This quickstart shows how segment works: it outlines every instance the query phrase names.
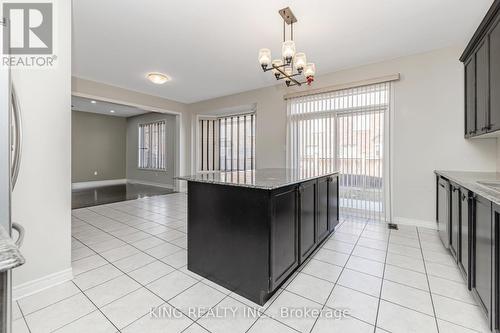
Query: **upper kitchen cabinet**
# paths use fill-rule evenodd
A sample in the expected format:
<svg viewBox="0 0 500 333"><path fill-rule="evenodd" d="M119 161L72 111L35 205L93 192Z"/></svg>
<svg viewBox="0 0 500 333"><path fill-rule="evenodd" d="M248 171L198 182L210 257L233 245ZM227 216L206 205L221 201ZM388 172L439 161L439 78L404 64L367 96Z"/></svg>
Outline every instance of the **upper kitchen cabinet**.
<svg viewBox="0 0 500 333"><path fill-rule="evenodd" d="M492 27L489 40L490 76L490 114L491 130L495 131L500 129L500 16L498 16Z"/></svg>
<svg viewBox="0 0 500 333"><path fill-rule="evenodd" d="M465 68L465 130L464 128L465 137L471 137L494 132L500 130L500 23L500 0L496 0L491 7L463 53L460 59L464 64Z"/></svg>

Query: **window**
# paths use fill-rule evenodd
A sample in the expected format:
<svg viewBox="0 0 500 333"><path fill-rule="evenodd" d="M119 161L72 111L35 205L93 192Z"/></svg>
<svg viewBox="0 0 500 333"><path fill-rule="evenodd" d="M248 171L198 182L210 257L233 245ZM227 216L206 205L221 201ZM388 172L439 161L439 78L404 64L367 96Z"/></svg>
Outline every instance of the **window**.
<svg viewBox="0 0 500 333"><path fill-rule="evenodd" d="M390 82L289 99L287 101L287 160L288 166L305 176L309 174L320 173L336 170L340 171L339 185L340 209L342 214L382 220L388 219L390 201L388 190L388 151L385 147L389 142L387 138L390 104Z"/></svg>
<svg viewBox="0 0 500 333"><path fill-rule="evenodd" d="M162 170L162 171L166 170L165 151L166 142L166 137L165 133L166 129L166 125L165 121L158 121L139 125L138 163L138 168L141 169Z"/></svg>
<svg viewBox="0 0 500 333"><path fill-rule="evenodd" d="M213 171L217 170L224 171L247 170L254 169L255 165L255 113L213 118L199 119L199 132L200 138L199 149L199 171Z"/></svg>

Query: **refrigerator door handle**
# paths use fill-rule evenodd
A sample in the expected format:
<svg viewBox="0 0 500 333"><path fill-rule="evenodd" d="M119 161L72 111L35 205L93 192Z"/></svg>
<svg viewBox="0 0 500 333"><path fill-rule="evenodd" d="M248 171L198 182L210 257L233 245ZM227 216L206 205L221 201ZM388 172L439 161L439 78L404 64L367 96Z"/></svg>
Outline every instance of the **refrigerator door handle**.
<svg viewBox="0 0 500 333"><path fill-rule="evenodd" d="M12 188L14 188L16 184L18 177L20 166L21 161L22 143L22 132L21 111L19 103L14 85L12 85L11 90L11 96L12 100L11 105L13 113L13 124L15 127L13 142L14 155L13 159L12 172Z"/></svg>
<svg viewBox="0 0 500 333"><path fill-rule="evenodd" d="M15 242L16 246L19 248L22 246L24 238L25 233L25 229L20 224L13 222L12 225L12 229L16 230L18 234L18 238Z"/></svg>

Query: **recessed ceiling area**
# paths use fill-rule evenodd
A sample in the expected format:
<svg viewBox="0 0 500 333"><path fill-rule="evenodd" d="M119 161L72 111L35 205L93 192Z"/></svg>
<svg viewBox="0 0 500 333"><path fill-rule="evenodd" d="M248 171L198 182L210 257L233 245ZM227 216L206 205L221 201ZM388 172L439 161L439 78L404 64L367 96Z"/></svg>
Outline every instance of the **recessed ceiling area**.
<svg viewBox="0 0 500 333"><path fill-rule="evenodd" d="M341 0L277 1L191 0L148 1L124 0L119 2L111 0L73 0L73 76L109 84L186 103L190 103L276 84L274 77L263 73L257 60L258 50L264 47L270 47L274 59L281 53L282 23L278 10L290 6L298 20L294 27L294 38L298 52L304 51L316 64L317 81L320 82L322 74L366 64L451 46L464 47L492 3L492 0L361 0L349 1ZM148 72L168 73L171 80L163 85L152 84L145 78Z"/></svg>
<svg viewBox="0 0 500 333"><path fill-rule="evenodd" d="M119 117L130 117L139 115L151 112L147 111L141 109L129 106L107 102L85 98L77 96L72 96L72 110L75 111L87 112Z"/></svg>

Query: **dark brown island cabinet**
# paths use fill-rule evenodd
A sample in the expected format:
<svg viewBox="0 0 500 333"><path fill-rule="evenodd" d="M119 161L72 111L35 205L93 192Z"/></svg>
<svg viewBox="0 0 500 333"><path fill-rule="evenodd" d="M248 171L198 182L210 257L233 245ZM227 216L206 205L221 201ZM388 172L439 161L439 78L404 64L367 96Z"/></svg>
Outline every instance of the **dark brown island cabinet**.
<svg viewBox="0 0 500 333"><path fill-rule="evenodd" d="M500 0L496 0L491 7L467 46L460 58L465 67L465 131L464 133L466 138L492 133L500 130Z"/></svg>
<svg viewBox="0 0 500 333"><path fill-rule="evenodd" d="M455 260L472 295L484 313L487 322L493 332L500 332L499 283L500 263L500 205L485 196L482 189L476 183L470 180L474 173L468 173L436 171L437 179L437 212L436 219L443 244L447 247ZM460 181L463 174L465 181ZM490 176L495 179L495 173ZM487 189L485 193L490 193ZM496 194L499 199L500 194Z"/></svg>
<svg viewBox="0 0 500 333"><path fill-rule="evenodd" d="M286 280L314 251L334 230L339 221L338 176L336 172L308 175L289 169L259 169L250 171L205 173L179 178L188 181L188 269L262 306Z"/></svg>

